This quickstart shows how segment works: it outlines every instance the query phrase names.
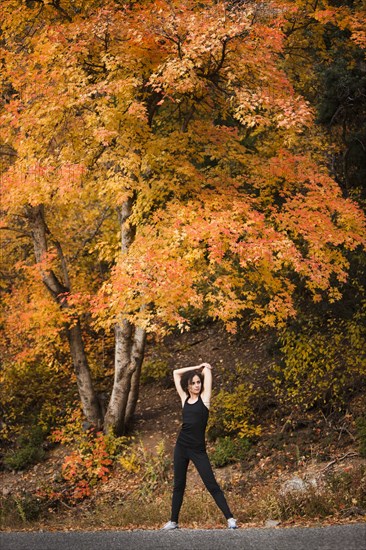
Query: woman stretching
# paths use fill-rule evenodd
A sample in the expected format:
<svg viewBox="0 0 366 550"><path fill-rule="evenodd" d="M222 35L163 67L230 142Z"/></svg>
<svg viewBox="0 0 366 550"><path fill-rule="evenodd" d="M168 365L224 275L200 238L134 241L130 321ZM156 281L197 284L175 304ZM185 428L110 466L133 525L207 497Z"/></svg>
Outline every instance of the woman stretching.
<svg viewBox="0 0 366 550"><path fill-rule="evenodd" d="M174 450L174 487L172 501L171 519L162 529L167 530L178 529L178 519L186 485L186 477L188 465L191 459L197 469L206 487L227 520L228 528L233 529L237 527L224 495L215 478L206 452L205 437L205 432L208 419L212 385L211 365L203 362L201 365L177 369L173 373L175 386L181 399L183 410L183 423Z"/></svg>

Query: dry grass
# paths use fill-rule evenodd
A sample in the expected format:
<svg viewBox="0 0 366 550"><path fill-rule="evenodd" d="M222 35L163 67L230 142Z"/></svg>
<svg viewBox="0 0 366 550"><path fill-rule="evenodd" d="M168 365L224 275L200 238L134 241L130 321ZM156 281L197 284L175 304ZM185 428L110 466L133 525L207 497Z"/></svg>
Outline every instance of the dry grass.
<svg viewBox="0 0 366 550"><path fill-rule="evenodd" d="M352 459L341 467L324 472L318 471L317 486L310 484L302 491L283 492L280 488L285 478L269 479L259 485L254 482L250 488L248 483L243 485L243 476L236 475L236 485L233 477L227 482L221 480L229 503L241 525L263 526L268 519L276 520L283 525L309 523L350 521L355 518L359 521L365 520L366 508L366 461ZM16 500L12 497L2 501L2 529L42 529L134 529L138 528L158 529L169 519L171 499L171 483L165 483L151 491L149 495L142 496L138 489L124 497L107 493L72 508L59 504L56 510L47 506L47 502L36 501L30 494ZM181 525L188 528L225 528L225 522L210 495L191 476L181 512L180 521Z"/></svg>

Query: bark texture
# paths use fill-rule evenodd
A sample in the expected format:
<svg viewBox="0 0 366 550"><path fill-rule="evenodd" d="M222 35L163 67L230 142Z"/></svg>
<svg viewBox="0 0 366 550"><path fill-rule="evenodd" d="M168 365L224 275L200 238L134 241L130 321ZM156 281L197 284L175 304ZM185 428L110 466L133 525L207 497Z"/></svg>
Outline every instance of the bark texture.
<svg viewBox="0 0 366 550"><path fill-rule="evenodd" d="M104 421L104 432L111 432L121 436L125 432L133 417L138 399L141 368L144 356L146 337L146 331L133 325L123 318L115 327L115 371L113 388ZM121 251L122 257L128 253L129 249L135 238L135 227L128 222L132 211L134 200L131 196L122 206L120 214L121 228Z"/></svg>
<svg viewBox="0 0 366 550"><path fill-rule="evenodd" d="M113 388L104 421L104 431L107 433L112 431L116 435L121 435L125 432L134 413L138 397L140 373L143 359L146 335L144 330L136 328L125 319L115 326L115 371Z"/></svg>
<svg viewBox="0 0 366 550"><path fill-rule="evenodd" d="M48 238L49 232L45 220L44 209L42 205L28 206L25 211L32 237L36 262L40 265L42 280L54 300L59 304L60 308L69 308L66 295L70 290L69 281L65 259L62 254L62 250L59 242L55 245L59 255L61 263L62 280L57 276L53 270L42 266L42 263L46 257L48 250ZM91 375L84 347L80 321L75 313L72 323L66 325L65 328L68 340L80 397L84 414L89 423L90 423L98 429L102 427L102 416L99 401L94 389Z"/></svg>

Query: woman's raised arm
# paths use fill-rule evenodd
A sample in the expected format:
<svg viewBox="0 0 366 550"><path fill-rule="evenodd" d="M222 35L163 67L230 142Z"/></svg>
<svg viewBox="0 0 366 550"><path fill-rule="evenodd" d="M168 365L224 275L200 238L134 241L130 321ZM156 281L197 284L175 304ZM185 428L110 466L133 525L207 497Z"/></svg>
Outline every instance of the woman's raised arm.
<svg viewBox="0 0 366 550"><path fill-rule="evenodd" d="M203 366L202 374L204 378L204 385L203 390L201 394L201 399L208 409L210 408L210 404L212 389L212 366L208 363L204 363Z"/></svg>
<svg viewBox="0 0 366 550"><path fill-rule="evenodd" d="M194 366L180 368L173 371L173 377L176 389L181 399L183 405L187 397L185 392L181 386L181 378L183 374L190 371L201 370L205 378L205 370L208 370L212 367L207 363L202 363L202 364Z"/></svg>

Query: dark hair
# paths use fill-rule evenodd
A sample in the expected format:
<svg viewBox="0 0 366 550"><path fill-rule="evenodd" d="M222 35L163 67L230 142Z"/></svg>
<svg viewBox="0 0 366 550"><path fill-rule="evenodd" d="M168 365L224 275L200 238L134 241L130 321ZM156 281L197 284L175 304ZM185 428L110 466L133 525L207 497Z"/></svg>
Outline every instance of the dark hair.
<svg viewBox="0 0 366 550"><path fill-rule="evenodd" d="M181 377L180 383L182 388L185 393L189 396L190 394L189 395L188 385L191 384L194 377L197 376L200 378L201 384L201 394L203 390L204 378L201 372L196 370L193 371L189 371L184 373Z"/></svg>

